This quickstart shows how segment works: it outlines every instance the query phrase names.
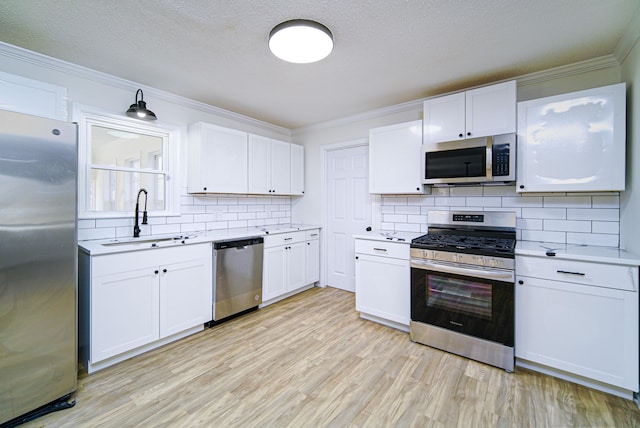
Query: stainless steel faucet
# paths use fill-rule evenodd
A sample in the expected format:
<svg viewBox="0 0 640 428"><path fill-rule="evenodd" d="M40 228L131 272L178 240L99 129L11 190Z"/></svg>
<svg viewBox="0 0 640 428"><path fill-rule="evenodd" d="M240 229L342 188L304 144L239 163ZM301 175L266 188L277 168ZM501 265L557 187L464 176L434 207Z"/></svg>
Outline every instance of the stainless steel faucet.
<svg viewBox="0 0 640 428"><path fill-rule="evenodd" d="M133 232L133 237L136 238L140 236L139 217L139 203L140 193L144 193L145 196L144 201L145 203L143 213L142 224L147 225L147 192L145 188L141 188L138 193L135 208L135 222Z"/></svg>

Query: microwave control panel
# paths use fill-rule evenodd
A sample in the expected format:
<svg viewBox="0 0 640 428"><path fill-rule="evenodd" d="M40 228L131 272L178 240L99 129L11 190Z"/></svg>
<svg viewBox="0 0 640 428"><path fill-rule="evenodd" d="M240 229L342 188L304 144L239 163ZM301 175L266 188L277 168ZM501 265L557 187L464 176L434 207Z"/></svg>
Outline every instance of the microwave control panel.
<svg viewBox="0 0 640 428"><path fill-rule="evenodd" d="M497 144L492 146L492 174L494 177L499 176L508 176L510 172L509 170L510 156L510 151L509 144Z"/></svg>

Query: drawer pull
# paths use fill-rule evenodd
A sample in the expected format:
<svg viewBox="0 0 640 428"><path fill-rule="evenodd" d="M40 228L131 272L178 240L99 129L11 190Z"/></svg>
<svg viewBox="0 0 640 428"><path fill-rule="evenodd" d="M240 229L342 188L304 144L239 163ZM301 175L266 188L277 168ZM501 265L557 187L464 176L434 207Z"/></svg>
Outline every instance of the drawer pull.
<svg viewBox="0 0 640 428"><path fill-rule="evenodd" d="M557 273L568 274L572 275L585 276L585 273L578 272L574 272L561 270L557 270Z"/></svg>
<svg viewBox="0 0 640 428"><path fill-rule="evenodd" d="M288 238L283 239L286 241L288 241L294 239L291 237Z"/></svg>
<svg viewBox="0 0 640 428"><path fill-rule="evenodd" d="M309 236L314 237L319 235L316 233L312 234Z"/></svg>
<svg viewBox="0 0 640 428"><path fill-rule="evenodd" d="M375 248L374 246L373 250L376 251L388 252L387 251L387 249L381 248Z"/></svg>

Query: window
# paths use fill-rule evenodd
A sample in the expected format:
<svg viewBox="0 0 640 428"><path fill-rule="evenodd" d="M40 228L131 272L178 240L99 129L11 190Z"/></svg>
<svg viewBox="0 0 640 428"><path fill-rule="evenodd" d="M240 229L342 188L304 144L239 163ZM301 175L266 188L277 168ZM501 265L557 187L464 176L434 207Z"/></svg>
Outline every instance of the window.
<svg viewBox="0 0 640 428"><path fill-rule="evenodd" d="M139 121L134 119L90 112L85 108L75 106L74 114L79 125L79 190L78 197L80 218L103 218L126 217L133 215L138 191L142 188L147 190L147 209L150 216L159 215L177 215L178 183L173 178L175 174L179 131L175 128Z"/></svg>

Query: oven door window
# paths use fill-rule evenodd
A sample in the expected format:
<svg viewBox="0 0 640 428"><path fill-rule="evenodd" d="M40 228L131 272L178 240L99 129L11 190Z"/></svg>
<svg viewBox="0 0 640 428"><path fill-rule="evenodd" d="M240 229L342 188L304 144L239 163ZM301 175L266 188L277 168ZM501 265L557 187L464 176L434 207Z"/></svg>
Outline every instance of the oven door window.
<svg viewBox="0 0 640 428"><path fill-rule="evenodd" d="M491 320L492 316L492 285L487 283L464 279L439 276L440 275L429 275L427 278L428 286L426 303L426 307L437 308L441 310L480 318L486 320Z"/></svg>
<svg viewBox="0 0 640 428"><path fill-rule="evenodd" d="M510 346L514 344L514 284L466 276L431 271L411 267L411 320L417 321Z"/></svg>

